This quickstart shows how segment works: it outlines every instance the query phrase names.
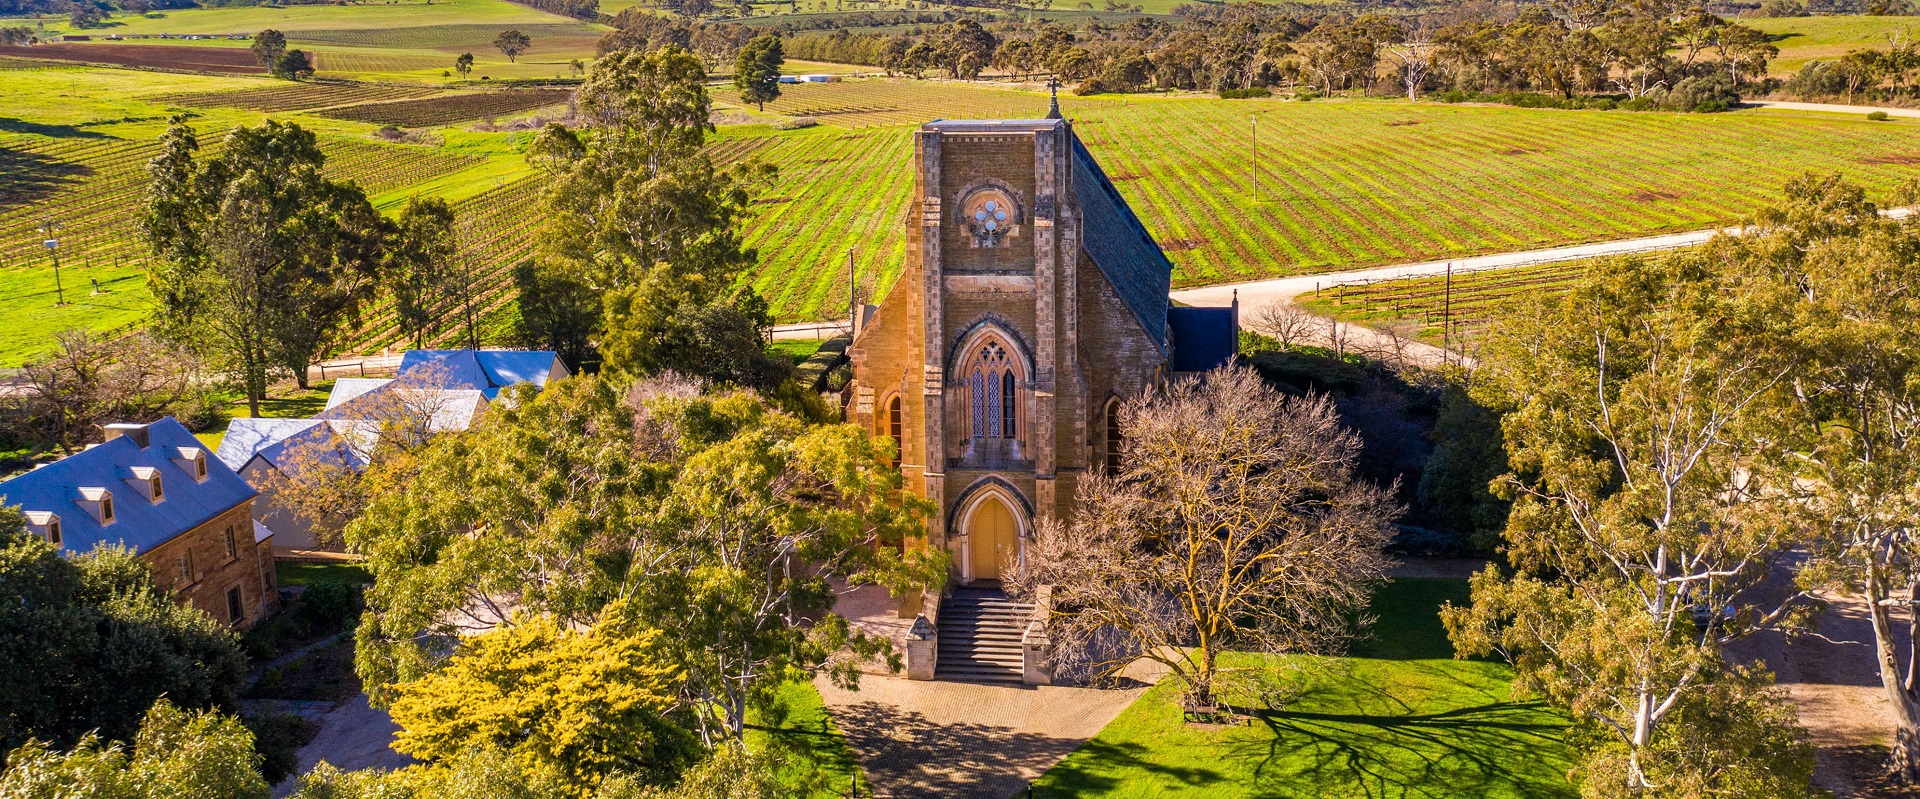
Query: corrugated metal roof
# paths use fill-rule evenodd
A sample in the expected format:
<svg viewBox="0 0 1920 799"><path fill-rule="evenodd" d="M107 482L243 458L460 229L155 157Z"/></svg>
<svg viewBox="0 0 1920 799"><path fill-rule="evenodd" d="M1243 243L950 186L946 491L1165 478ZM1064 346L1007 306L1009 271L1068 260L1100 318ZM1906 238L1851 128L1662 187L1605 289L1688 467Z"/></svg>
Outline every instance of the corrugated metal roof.
<svg viewBox="0 0 1920 799"><path fill-rule="evenodd" d="M380 388L391 382L392 378L339 378L335 383L323 410L330 410L344 403Z"/></svg>
<svg viewBox="0 0 1920 799"><path fill-rule="evenodd" d="M1152 340L1164 349L1167 345L1166 323L1172 265L1076 135L1072 137L1072 185L1083 215L1083 246Z"/></svg>
<svg viewBox="0 0 1920 799"><path fill-rule="evenodd" d="M143 554L254 497L256 493L236 472L216 457L175 419L167 417L148 426L148 445L142 448L131 435L124 435L0 483L0 502L30 511L52 512L60 517L63 552L86 552L102 544L121 544ZM104 488L113 496L114 522L104 526L77 501L83 488ZM151 502L124 478L136 467L152 468L161 475L163 501ZM192 473L178 460L181 449L196 449L206 454L208 477L204 482L196 482Z"/></svg>
<svg viewBox="0 0 1920 799"><path fill-rule="evenodd" d="M318 419L259 418L236 418L231 420L222 439L216 457L232 469L239 470L258 452L319 424Z"/></svg>
<svg viewBox="0 0 1920 799"><path fill-rule="evenodd" d="M520 383L531 383L543 389L549 380L562 378L569 374L555 352L548 351L467 350L411 350L404 354L399 372L404 375L410 370L423 364L440 362L448 372L451 388L465 388L481 390L489 400L496 398L500 388Z"/></svg>
<svg viewBox="0 0 1920 799"><path fill-rule="evenodd" d="M1167 322L1173 350L1170 360L1170 370L1180 372L1198 372L1210 370L1228 362L1238 352L1238 333L1233 307L1170 307L1167 311Z"/></svg>

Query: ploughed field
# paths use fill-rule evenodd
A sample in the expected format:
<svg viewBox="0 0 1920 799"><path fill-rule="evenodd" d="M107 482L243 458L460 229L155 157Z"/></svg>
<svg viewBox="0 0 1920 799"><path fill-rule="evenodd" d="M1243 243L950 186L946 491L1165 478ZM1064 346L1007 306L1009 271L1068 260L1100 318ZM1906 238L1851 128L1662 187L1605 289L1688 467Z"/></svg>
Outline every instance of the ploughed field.
<svg viewBox="0 0 1920 799"><path fill-rule="evenodd" d="M239 74L262 74L266 72L249 49L224 47L150 44L78 43L53 43L28 46L0 46L0 57L30 58L57 61L156 69Z"/></svg>

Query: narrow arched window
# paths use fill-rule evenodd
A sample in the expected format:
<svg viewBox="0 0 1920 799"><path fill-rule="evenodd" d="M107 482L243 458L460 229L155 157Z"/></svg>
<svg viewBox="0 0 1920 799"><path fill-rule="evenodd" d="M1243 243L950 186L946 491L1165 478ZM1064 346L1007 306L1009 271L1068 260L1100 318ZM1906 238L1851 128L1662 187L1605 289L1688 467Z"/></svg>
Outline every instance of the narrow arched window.
<svg viewBox="0 0 1920 799"><path fill-rule="evenodd" d="M967 410L968 426L974 439L1012 439L1016 437L1018 422L1020 369L1003 341L987 340L964 361L965 384L969 400Z"/></svg>
<svg viewBox="0 0 1920 799"><path fill-rule="evenodd" d="M1106 439L1105 466L1108 474L1118 474L1123 443L1120 416L1120 402L1111 399L1106 408Z"/></svg>
<svg viewBox="0 0 1920 799"><path fill-rule="evenodd" d="M1001 429L1001 437L1011 439L1016 437L1016 379L1014 373L1010 370L1002 374L1001 383L1001 403L1003 410Z"/></svg>
<svg viewBox="0 0 1920 799"><path fill-rule="evenodd" d="M888 432L896 444L896 451L892 464L895 468L899 466L904 455L903 420L902 401L900 396L896 395L889 402L887 408L887 426Z"/></svg>

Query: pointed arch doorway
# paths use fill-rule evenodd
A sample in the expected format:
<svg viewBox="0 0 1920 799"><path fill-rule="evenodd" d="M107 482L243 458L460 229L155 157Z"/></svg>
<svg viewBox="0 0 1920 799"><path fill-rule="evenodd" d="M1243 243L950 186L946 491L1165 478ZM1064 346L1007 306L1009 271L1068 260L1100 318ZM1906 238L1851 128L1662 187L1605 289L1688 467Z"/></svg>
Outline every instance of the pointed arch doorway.
<svg viewBox="0 0 1920 799"><path fill-rule="evenodd" d="M963 582L998 581L1021 561L1027 528L1020 504L997 487L979 492L967 505L961 520L961 561Z"/></svg>

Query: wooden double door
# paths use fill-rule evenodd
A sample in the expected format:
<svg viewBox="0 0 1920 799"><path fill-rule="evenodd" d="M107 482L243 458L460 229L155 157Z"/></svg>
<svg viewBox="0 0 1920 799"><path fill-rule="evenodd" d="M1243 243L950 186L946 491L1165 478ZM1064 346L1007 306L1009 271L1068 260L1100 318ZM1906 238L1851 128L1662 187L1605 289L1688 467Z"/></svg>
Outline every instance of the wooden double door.
<svg viewBox="0 0 1920 799"><path fill-rule="evenodd" d="M1007 566L1017 561L1020 538L1020 526L1011 508L999 497L989 497L982 500L968 517L967 543L971 580L999 580Z"/></svg>

